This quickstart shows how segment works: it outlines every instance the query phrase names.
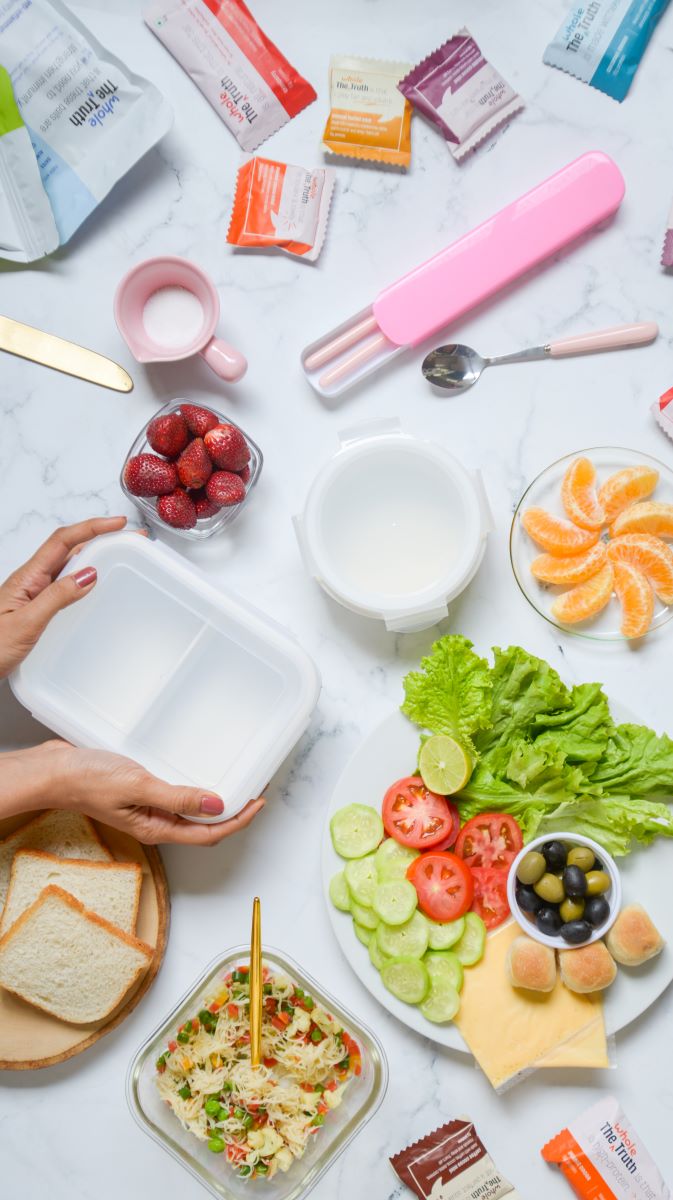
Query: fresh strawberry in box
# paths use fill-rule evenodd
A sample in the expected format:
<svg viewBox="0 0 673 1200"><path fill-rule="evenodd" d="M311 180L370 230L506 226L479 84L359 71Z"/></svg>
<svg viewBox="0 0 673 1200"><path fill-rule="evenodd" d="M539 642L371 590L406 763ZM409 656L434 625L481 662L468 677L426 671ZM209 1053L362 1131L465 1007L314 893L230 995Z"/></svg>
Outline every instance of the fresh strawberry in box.
<svg viewBox="0 0 673 1200"><path fill-rule="evenodd" d="M168 458L177 458L187 445L190 439L190 431L186 421L179 411L162 415L160 415L151 420L147 428L147 441L155 452Z"/></svg>
<svg viewBox="0 0 673 1200"><path fill-rule="evenodd" d="M186 491L181 488L177 488L171 493L160 497L157 502L157 513L166 524L178 529L192 529L196 523L197 517L195 505Z"/></svg>
<svg viewBox="0 0 673 1200"><path fill-rule="evenodd" d="M241 503L245 499L246 491L245 486L240 476L234 472L224 471L217 471L212 474L206 485L206 494L209 500L219 507L227 507Z"/></svg>
<svg viewBox="0 0 673 1200"><path fill-rule="evenodd" d="M204 520L210 518L220 511L221 506L208 498L205 488L201 488L192 492L191 497L196 510L197 520Z"/></svg>
<svg viewBox="0 0 673 1200"><path fill-rule="evenodd" d="M206 484L213 470L213 466L206 449L205 444L202 438L194 438L182 452L176 464L177 472L180 482L185 488L198 489Z"/></svg>
<svg viewBox="0 0 673 1200"><path fill-rule="evenodd" d="M204 438L206 434L220 423L217 414L206 408L190 404L182 404L180 411L190 433L196 437Z"/></svg>
<svg viewBox="0 0 673 1200"><path fill-rule="evenodd" d="M156 497L172 492L178 484L178 477L175 465L153 454L147 454L143 453L130 458L125 467L123 476L125 485L132 495L142 497Z"/></svg>
<svg viewBox="0 0 673 1200"><path fill-rule="evenodd" d="M215 467L227 471L233 472L242 471L248 464L250 460L250 452L246 439L238 428L230 424L219 424L207 432L204 439L207 452Z"/></svg>

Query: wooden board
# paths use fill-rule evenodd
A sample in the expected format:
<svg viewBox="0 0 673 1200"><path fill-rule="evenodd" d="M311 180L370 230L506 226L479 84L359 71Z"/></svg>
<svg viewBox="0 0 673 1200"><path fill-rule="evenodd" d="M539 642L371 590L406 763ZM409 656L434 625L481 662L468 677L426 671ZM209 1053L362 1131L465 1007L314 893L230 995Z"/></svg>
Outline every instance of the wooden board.
<svg viewBox="0 0 673 1200"><path fill-rule="evenodd" d="M114 1012L105 1020L87 1025L73 1025L59 1020L0 989L0 1070L34 1070L54 1065L81 1053L121 1023L133 1010L151 986L161 966L167 942L170 911L170 901L166 876L159 852L154 846L143 846L130 836L96 822L100 835L118 862L138 862L142 870L142 882L136 932L137 937L156 949L148 969ZM0 821L0 838L6 837L26 821L26 816L10 818Z"/></svg>

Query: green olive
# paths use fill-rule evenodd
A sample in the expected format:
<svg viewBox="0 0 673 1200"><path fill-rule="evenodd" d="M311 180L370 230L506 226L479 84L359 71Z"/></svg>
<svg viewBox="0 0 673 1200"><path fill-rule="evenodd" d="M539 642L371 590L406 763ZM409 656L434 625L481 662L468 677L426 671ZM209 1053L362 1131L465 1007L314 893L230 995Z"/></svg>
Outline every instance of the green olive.
<svg viewBox="0 0 673 1200"><path fill-rule="evenodd" d="M519 864L517 871L517 878L523 885L532 885L538 882L546 871L546 863L543 855L535 851L530 851L524 856Z"/></svg>
<svg viewBox="0 0 673 1200"><path fill-rule="evenodd" d="M534 886L534 891L543 899L549 903L556 904L561 903L565 897L564 887L560 877L550 873L545 873Z"/></svg>
<svg viewBox="0 0 673 1200"><path fill-rule="evenodd" d="M609 890L611 883L610 877L607 872L600 870L589 872L586 877L587 885L587 894L591 896L604 893Z"/></svg>
<svg viewBox="0 0 673 1200"><path fill-rule="evenodd" d="M560 906L560 916L565 924L572 921L581 919L583 917L585 905L584 900L579 898L573 898L567 897Z"/></svg>
<svg viewBox="0 0 673 1200"><path fill-rule="evenodd" d="M567 863L578 867L586 873L590 871L594 865L595 861L595 856L593 852L589 847L577 846L569 851Z"/></svg>

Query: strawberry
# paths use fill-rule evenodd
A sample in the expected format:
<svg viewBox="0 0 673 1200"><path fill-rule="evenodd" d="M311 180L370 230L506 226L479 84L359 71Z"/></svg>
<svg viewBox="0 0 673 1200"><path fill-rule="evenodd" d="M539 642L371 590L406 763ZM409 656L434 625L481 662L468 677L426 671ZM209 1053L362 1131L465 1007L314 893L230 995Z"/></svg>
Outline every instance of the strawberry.
<svg viewBox="0 0 673 1200"><path fill-rule="evenodd" d="M190 433L197 437L203 438L207 432L219 424L217 415L205 408L199 406L188 404L182 404L180 410Z"/></svg>
<svg viewBox="0 0 673 1200"><path fill-rule="evenodd" d="M146 435L151 448L158 454L171 458L176 458L189 442L189 432L186 422L179 412L174 412L157 416L148 425Z"/></svg>
<svg viewBox="0 0 673 1200"><path fill-rule="evenodd" d="M245 497L245 486L240 476L235 473L227 471L217 471L212 474L206 485L206 495L209 500L220 507L230 506L240 503Z"/></svg>
<svg viewBox="0 0 673 1200"><path fill-rule="evenodd" d="M175 465L153 454L140 454L130 459L124 467L123 478L128 491L133 495L143 497L151 497L163 495L172 492L178 484L178 477Z"/></svg>
<svg viewBox="0 0 673 1200"><path fill-rule="evenodd" d="M195 507L198 521L209 518L215 515L220 510L220 505L215 503L209 499L204 488L192 492L191 497Z"/></svg>
<svg viewBox="0 0 673 1200"><path fill-rule="evenodd" d="M176 464L177 472L180 482L185 488L197 489L204 486L211 474L213 469L211 461L207 453L203 439L195 437L183 451Z"/></svg>
<svg viewBox="0 0 673 1200"><path fill-rule="evenodd" d="M235 473L239 474L244 484L247 486L251 476L251 467L249 463L241 470Z"/></svg>
<svg viewBox="0 0 673 1200"><path fill-rule="evenodd" d="M232 472L243 470L249 462L250 452L244 436L238 428L230 424L219 424L206 433L204 440L207 451L215 467Z"/></svg>
<svg viewBox="0 0 673 1200"><path fill-rule="evenodd" d="M194 503L186 491L179 487L169 494L161 496L157 502L157 513L165 523L179 529L191 529L196 523L197 518Z"/></svg>

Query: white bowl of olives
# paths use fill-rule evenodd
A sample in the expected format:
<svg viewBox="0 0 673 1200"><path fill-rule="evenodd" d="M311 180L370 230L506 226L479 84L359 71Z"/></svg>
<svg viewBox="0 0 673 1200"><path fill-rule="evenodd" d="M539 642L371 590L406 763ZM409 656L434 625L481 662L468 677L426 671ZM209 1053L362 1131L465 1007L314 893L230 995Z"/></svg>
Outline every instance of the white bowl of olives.
<svg viewBox="0 0 673 1200"><path fill-rule="evenodd" d="M597 842L581 835L561 832L537 837L524 846L512 863L509 871L507 885L509 903L513 916L524 931L537 941L556 949L566 949L595 942L604 936L616 919L621 906L621 882L617 866L612 858Z"/></svg>

